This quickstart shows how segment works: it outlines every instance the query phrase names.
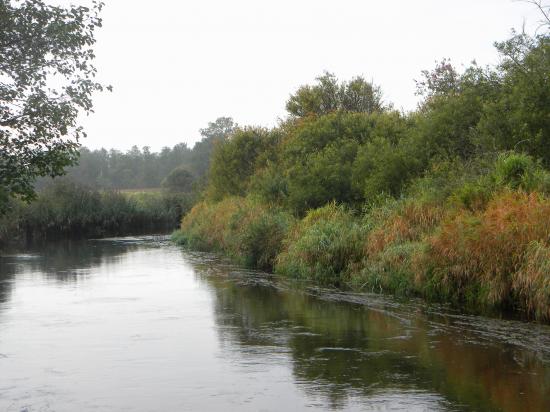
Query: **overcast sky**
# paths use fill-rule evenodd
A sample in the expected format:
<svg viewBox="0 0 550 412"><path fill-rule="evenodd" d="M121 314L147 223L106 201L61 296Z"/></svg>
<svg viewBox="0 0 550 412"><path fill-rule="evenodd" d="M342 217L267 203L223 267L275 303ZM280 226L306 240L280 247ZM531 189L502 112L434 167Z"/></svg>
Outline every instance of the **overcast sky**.
<svg viewBox="0 0 550 412"><path fill-rule="evenodd" d="M524 21L534 23L539 19L531 4L509 0L276 0L155 0L107 0L103 14L104 26L98 33L96 64L102 80L114 86L114 92L95 95L95 113L83 120L89 137L81 143L92 148L116 148L125 150L134 145L149 146L155 150L186 141L190 146L200 138L199 129L221 116L231 116L241 125L273 126L285 113L284 106L289 94L302 84L310 83L326 69L342 80L361 75L381 86L386 100L405 110L413 109L416 104L414 79L418 79L421 70L433 67L436 60L446 57L459 67L475 59L480 64L494 64L499 60L492 43L508 38L511 28L520 29Z"/></svg>

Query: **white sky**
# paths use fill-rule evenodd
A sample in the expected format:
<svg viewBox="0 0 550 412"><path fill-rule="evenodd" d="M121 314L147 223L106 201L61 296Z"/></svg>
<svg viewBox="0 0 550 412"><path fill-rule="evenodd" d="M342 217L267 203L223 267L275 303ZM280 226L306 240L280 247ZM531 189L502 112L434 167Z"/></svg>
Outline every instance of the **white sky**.
<svg viewBox="0 0 550 412"><path fill-rule="evenodd" d="M539 18L532 5L510 0L293 0L155 0L107 0L103 13L104 25L98 33L96 64L101 80L114 86L114 92L95 95L95 113L82 120L89 137L81 142L91 148L105 147L126 150L133 145L148 146L155 150L181 142L191 145L200 138L199 129L221 116L231 116L241 125L273 126L285 113L284 106L289 94L302 84L310 83L326 69L344 80L359 74L381 86L386 100L394 103L396 108L413 109L416 104L414 79L419 79L421 69L431 69L436 61L448 56L458 68L474 59L482 65L498 62L493 41L507 39L511 28L520 29L524 21L534 24Z"/></svg>

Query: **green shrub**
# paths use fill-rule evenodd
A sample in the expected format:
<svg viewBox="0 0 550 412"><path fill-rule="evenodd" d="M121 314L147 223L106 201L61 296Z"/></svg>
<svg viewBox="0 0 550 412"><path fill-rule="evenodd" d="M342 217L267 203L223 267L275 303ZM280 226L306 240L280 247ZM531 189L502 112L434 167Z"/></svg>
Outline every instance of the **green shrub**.
<svg viewBox="0 0 550 412"><path fill-rule="evenodd" d="M341 285L347 282L349 263L359 261L362 255L363 231L358 219L352 213L341 206L332 203L319 209L310 211L294 228L289 234L285 241L283 250L277 258L275 269L277 273L296 278L314 280L325 285Z"/></svg>
<svg viewBox="0 0 550 412"><path fill-rule="evenodd" d="M541 165L528 155L510 152L510 153L500 154L495 164L494 171L492 177L497 187L508 187L512 189L521 189L528 192L536 190L545 189L548 182L548 173L543 169Z"/></svg>
<svg viewBox="0 0 550 412"><path fill-rule="evenodd" d="M405 241L407 242L393 244L388 246L375 256L364 260L363 267L359 273L353 274L351 280L352 284L355 289L381 293L391 293L401 296L409 296L418 293L418 288L415 282L415 261L422 253L426 245L424 242L417 242Z"/></svg>

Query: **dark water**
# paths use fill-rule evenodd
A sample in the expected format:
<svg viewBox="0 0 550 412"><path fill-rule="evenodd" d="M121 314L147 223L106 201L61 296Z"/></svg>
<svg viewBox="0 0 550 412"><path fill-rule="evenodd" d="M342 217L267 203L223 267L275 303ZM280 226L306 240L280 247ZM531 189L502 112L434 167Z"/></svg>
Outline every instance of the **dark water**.
<svg viewBox="0 0 550 412"><path fill-rule="evenodd" d="M346 294L300 287L239 269L210 255L190 254L157 239L123 239L49 245L44 249L5 256L0 259L0 411L299 411L303 410L406 411L550 411L550 328L546 326L462 315L417 303L402 304L379 296Z"/></svg>

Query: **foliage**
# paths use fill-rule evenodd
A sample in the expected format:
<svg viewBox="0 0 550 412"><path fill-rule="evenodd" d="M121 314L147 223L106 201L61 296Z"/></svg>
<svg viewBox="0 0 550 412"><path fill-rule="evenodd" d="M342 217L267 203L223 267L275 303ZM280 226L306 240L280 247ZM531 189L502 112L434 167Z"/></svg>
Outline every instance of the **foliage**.
<svg viewBox="0 0 550 412"><path fill-rule="evenodd" d="M238 126L231 117L220 117L213 122L209 122L208 127L199 130L203 138L194 145L189 161L188 168L193 173L200 179L205 178L209 170L212 155L216 146L227 140L237 130Z"/></svg>
<svg viewBox="0 0 550 412"><path fill-rule="evenodd" d="M363 78L359 76L348 82L339 83L337 78L331 73L326 72L317 78L317 84L312 86L308 85L302 86L290 97L286 105L287 111L292 115L298 117L305 117L309 115L323 115L336 111L359 112L367 113L380 112L384 110L384 106L382 100L382 94L380 88L368 82Z"/></svg>
<svg viewBox="0 0 550 412"><path fill-rule="evenodd" d="M429 247L424 260L424 274L432 278L429 283L441 294L460 300L465 300L478 305L519 305L514 296L523 294L523 302L531 299L540 300L530 294L526 295L529 281L538 282L540 277L538 271L545 262L540 247L546 247L550 234L550 201L538 195L509 191L504 191L489 202L485 210L477 212L462 211L456 214L450 214L435 234L429 238ZM522 308L526 310L533 310L532 304ZM536 279L525 279L529 272ZM533 242L538 242L537 250L533 250ZM476 293L472 293L472 288L477 288Z"/></svg>
<svg viewBox="0 0 550 412"><path fill-rule="evenodd" d="M133 189L156 188L160 187L164 179L176 168L183 168L187 170L193 175L198 186L203 186L210 163L210 158L215 146L227 139L234 131L236 126L231 118L223 117L209 123L208 127L200 130L203 138L191 148L185 143L176 144L172 148L166 147L162 148L160 152L153 152L146 146L140 149L136 145L126 152L110 149L90 150L84 147L79 150L78 164L66 169L67 175L71 180L87 186L99 189ZM35 187L39 190L51 183L51 179L42 178L37 181Z"/></svg>
<svg viewBox="0 0 550 412"><path fill-rule="evenodd" d="M8 212L0 220L0 244L38 239L49 239L63 237L84 238L131 234L170 229L176 227L181 216L189 210L192 198L181 194L147 193L124 194L117 192L100 192L66 180L60 180L38 193L36 200L29 204L11 199Z"/></svg>
<svg viewBox="0 0 550 412"><path fill-rule="evenodd" d="M94 80L96 70L92 63L94 58L95 30L101 26L100 12L104 3L93 1L92 7L80 6L63 7L50 5L41 0L24 0L18 2L4 1L0 3L0 106L0 186L2 191L10 196L20 195L28 200L34 196L33 182L36 176L57 176L63 174L64 168L74 163L78 154L79 139L85 135L81 127L77 126L77 117L80 112L89 113L92 109L91 95L95 91L102 90L103 86Z"/></svg>
<svg viewBox="0 0 550 412"><path fill-rule="evenodd" d="M215 204L201 202L194 206L182 221L180 231L175 234L174 238L178 243L195 249L206 250L220 250L239 260L248 266L269 270L273 267L275 257L279 252L282 246L282 242L293 222L291 215L278 208L270 208L250 198L229 197Z"/></svg>
<svg viewBox="0 0 550 412"><path fill-rule="evenodd" d="M276 272L300 279L312 279L324 285L341 285L345 284L350 263L360 260L362 253L362 243L363 231L351 212L333 202L323 207L309 212L294 228L285 240L283 252L277 256Z"/></svg>
<svg viewBox="0 0 550 412"><path fill-rule="evenodd" d="M287 202L291 209L301 214L310 209L320 207L332 201L351 203L357 198L351 188L352 164L357 152L357 143L351 139L327 146L321 151L311 154L290 167L287 171L288 191Z"/></svg>
<svg viewBox="0 0 550 412"><path fill-rule="evenodd" d="M250 178L254 172L256 167L256 163L262 153L266 151L271 142L270 135L267 130L260 128L245 128L236 131L231 138L218 145L215 149L209 174L209 179L208 192L211 198L216 199L220 199L225 196L244 195L248 188Z"/></svg>
<svg viewBox="0 0 550 412"><path fill-rule="evenodd" d="M280 167L286 179L286 198L288 206L299 215L311 208L318 207L332 201L350 204L357 204L365 198L365 181L372 176L374 168L384 169L388 164L387 159L379 157L379 142L386 143L390 147L403 139L407 132L407 121L398 113L392 112L368 114L364 113L347 113L337 112L325 116L303 119L291 129L287 138L282 140ZM407 176L399 176L401 184ZM380 183L385 185L387 180Z"/></svg>
<svg viewBox="0 0 550 412"><path fill-rule="evenodd" d="M193 188L194 176L186 168L182 167L178 167L173 170L168 175L161 183L161 186L173 192L191 192Z"/></svg>
<svg viewBox="0 0 550 412"><path fill-rule="evenodd" d="M542 35L532 38L523 33L515 35L510 39L496 45L504 60L498 68L501 73L500 92L494 100L487 102L484 111L484 115L480 121L481 141L484 147L506 150L523 150L542 159L546 167L550 166L550 120L548 109L550 105L550 38L546 35Z"/></svg>
<svg viewBox="0 0 550 412"><path fill-rule="evenodd" d="M371 201L382 193L394 196L398 196L401 192L405 183L409 181L422 167L421 160L410 153L411 146L407 145L403 139L397 144L392 144L390 139L386 137L378 137L360 147L353 165L352 174L352 185L362 196L366 201Z"/></svg>

